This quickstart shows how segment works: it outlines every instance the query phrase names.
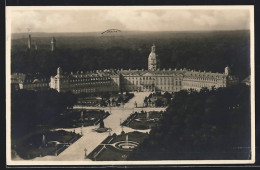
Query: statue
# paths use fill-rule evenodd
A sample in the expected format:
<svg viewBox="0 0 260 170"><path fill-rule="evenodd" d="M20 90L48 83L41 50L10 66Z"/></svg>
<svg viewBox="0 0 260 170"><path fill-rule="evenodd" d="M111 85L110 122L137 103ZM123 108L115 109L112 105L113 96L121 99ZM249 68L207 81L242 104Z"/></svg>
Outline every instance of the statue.
<svg viewBox="0 0 260 170"><path fill-rule="evenodd" d="M104 122L102 117L100 120L100 124L99 128L104 128Z"/></svg>
<svg viewBox="0 0 260 170"><path fill-rule="evenodd" d="M99 133L101 133L105 132L109 131L109 132L113 130L111 128L107 128L104 126L104 122L102 117L100 120L100 123L99 128L96 128L92 130Z"/></svg>

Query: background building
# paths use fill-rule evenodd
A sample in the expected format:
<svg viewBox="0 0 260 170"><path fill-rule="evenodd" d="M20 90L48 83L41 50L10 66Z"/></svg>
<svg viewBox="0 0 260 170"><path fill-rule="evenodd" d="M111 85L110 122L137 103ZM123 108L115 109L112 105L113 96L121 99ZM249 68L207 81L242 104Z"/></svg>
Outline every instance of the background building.
<svg viewBox="0 0 260 170"><path fill-rule="evenodd" d="M192 70L184 69L176 70L178 69L159 70L159 61L157 56L155 52L155 44L151 48L151 52L148 58L148 70L122 70L104 70L102 71L98 70L96 71L83 73L83 72L72 73L69 75L63 74L61 68L57 68L57 75L51 78L50 83L50 87L55 89L60 92L73 91L71 92L76 93L101 92L124 91L128 92L139 91L162 91L175 92L179 91L183 89L192 89L199 90L204 87L210 88L214 86L216 88L222 87L226 87L238 83L238 77L230 75L230 68L227 66L224 71L224 73L216 73L196 71Z"/></svg>
<svg viewBox="0 0 260 170"><path fill-rule="evenodd" d="M109 70L99 71L100 70L89 72L83 72L83 71L75 73L72 72L71 74L63 73L61 68L57 68L57 75L50 78L50 88L56 89L59 92L65 92L70 91L76 94L83 93L104 92L110 92L119 91L120 86L119 75L115 74L113 70Z"/></svg>
<svg viewBox="0 0 260 170"><path fill-rule="evenodd" d="M27 74L17 73L13 73L15 74L11 75L11 83L12 87L16 89L20 89L35 90L35 91L40 90L45 90L50 88L49 83L49 79L39 74Z"/></svg>

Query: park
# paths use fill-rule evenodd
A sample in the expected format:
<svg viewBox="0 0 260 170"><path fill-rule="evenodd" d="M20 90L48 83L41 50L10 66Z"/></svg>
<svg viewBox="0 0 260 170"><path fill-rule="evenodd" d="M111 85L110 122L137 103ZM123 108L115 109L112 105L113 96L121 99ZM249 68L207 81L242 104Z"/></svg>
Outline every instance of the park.
<svg viewBox="0 0 260 170"><path fill-rule="evenodd" d="M78 136L76 140L68 144L59 152L55 153L55 146L50 143L51 139L46 134L45 136L49 143L49 153L41 154L43 147L36 147L33 149L40 153L27 159L38 160L46 160L50 161L55 160L82 160L86 161L97 160L106 160L106 155L111 152L116 152L115 157L112 157L113 160L117 159L119 154L120 160L124 160L127 157L121 155L128 155L129 151L125 151L121 149L115 149L121 147L121 145L125 145L137 146L149 133L150 129L135 129L128 126L123 126L121 123L128 119L130 115L134 114L135 112L141 113L145 112L164 111L166 108L157 108L143 107L143 104L145 97L149 96L150 92L136 92L130 100L122 105L116 106L109 106L105 107L97 106L74 105L71 109L67 109L59 114L56 122L51 129L45 130L51 133L56 133L60 131L66 134L74 135ZM100 151L99 149L103 141L112 136L114 136L113 143L120 142L112 148L108 146L109 149L105 152L101 151L96 159L93 158L93 154ZM126 136L121 133L128 134L129 141L127 145L125 143ZM37 140L38 142L42 143L42 135L38 135ZM97 131L101 126L107 130L100 132ZM65 141L60 140L57 142L61 143ZM51 141L57 141L55 138Z"/></svg>
<svg viewBox="0 0 260 170"><path fill-rule="evenodd" d="M32 115L25 114L31 111L23 100L13 101L15 106L24 106L17 110L14 109L14 115L19 115L11 121L25 123L21 127L19 123L14 124L13 132L16 136L12 141L12 152L13 160L56 161L94 161L155 160L162 159L166 160L191 159L204 159L210 156L211 159L232 159L234 156L238 158L245 159L250 158L250 140L244 140L250 138L250 128L248 125L250 121L250 114L247 113L249 109L249 87L242 84L236 86L225 88L211 89L203 88L199 92L194 90L182 91L174 94L174 98L167 107L144 106L145 99L157 96L148 92L134 92L134 96L127 102L119 106L110 106L106 107L96 106L73 105L69 108L64 106L71 103L67 98L73 97L69 94L61 94L51 90L52 99L47 92L43 93L45 95L47 104L53 103L49 100L55 100L61 96L67 103L56 104L59 105L63 104L65 109L60 108L57 113L51 111L52 104L47 109L55 116L49 114L46 120L46 114L34 114L39 112L46 113L46 106L41 106L39 111L33 109ZM33 103L35 101L33 92L18 91L14 93L15 99L29 95L28 100ZM162 153L159 158L157 154L144 154L151 151L154 153ZM223 105L227 107L218 107Z"/></svg>

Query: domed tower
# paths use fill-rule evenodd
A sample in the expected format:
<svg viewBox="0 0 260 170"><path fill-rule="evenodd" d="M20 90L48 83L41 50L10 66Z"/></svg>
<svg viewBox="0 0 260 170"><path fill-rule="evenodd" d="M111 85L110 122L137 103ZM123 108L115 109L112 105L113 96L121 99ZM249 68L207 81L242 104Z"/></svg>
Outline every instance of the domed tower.
<svg viewBox="0 0 260 170"><path fill-rule="evenodd" d="M224 73L226 76L226 87L227 87L238 84L239 82L239 77L233 74L232 71L229 66L226 66L225 68L225 72Z"/></svg>
<svg viewBox="0 0 260 170"><path fill-rule="evenodd" d="M54 36L51 41L51 51L54 51L56 47L56 40Z"/></svg>
<svg viewBox="0 0 260 170"><path fill-rule="evenodd" d="M226 66L225 69L225 75L230 75L230 70L229 66Z"/></svg>
<svg viewBox="0 0 260 170"><path fill-rule="evenodd" d="M158 69L159 65L158 67L158 61L157 56L155 52L156 51L156 47L154 44L151 48L151 52L148 58L148 70L154 70Z"/></svg>
<svg viewBox="0 0 260 170"><path fill-rule="evenodd" d="M62 70L59 66L57 69L57 74L55 84L56 82L55 89L59 92L61 92L61 84L62 74Z"/></svg>

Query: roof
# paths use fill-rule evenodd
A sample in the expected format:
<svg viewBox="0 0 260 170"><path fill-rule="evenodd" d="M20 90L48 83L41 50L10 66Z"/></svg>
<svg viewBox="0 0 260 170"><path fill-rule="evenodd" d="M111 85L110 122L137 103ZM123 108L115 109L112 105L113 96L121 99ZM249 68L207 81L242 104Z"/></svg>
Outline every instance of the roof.
<svg viewBox="0 0 260 170"><path fill-rule="evenodd" d="M25 80L26 75L22 73L15 73L11 75L11 83L18 83Z"/></svg>
<svg viewBox="0 0 260 170"><path fill-rule="evenodd" d="M215 73L203 71L204 72L198 71L194 71L193 70L185 72L184 76L185 74L185 77L195 78L194 77L198 78L196 77L207 78L212 78L216 79L225 78L226 76L225 74L221 73Z"/></svg>
<svg viewBox="0 0 260 170"><path fill-rule="evenodd" d="M49 77L46 77L38 73L36 74L27 74L27 75L19 73L15 73L11 75L12 81L12 83L24 83L22 82L29 83L36 83L45 82L49 82Z"/></svg>
<svg viewBox="0 0 260 170"><path fill-rule="evenodd" d="M149 71L147 70L134 70L128 69L130 70L118 70L117 73L122 75L125 76L141 76Z"/></svg>
<svg viewBox="0 0 260 170"><path fill-rule="evenodd" d="M99 70L83 72L84 71L78 71L75 73L71 72L70 74L64 73L63 75L64 77L73 78L84 78L105 77L115 76L118 75L115 71L111 69L109 70L105 69L107 70Z"/></svg>
<svg viewBox="0 0 260 170"><path fill-rule="evenodd" d="M185 69L166 69L158 70L160 69L154 70L143 70L145 69L140 70L136 69L137 70L130 70L132 69L126 70L122 70L124 69L119 70L109 69L101 70L89 71L85 72L81 71L74 73L73 72L69 74L68 73L64 73L61 75L65 78L77 79L80 78L87 78L106 77L110 77L122 75L123 76L183 76L187 78L206 78L221 79L227 77L225 76L228 76L223 73L215 73L203 71L204 72L199 71L191 70Z"/></svg>
<svg viewBox="0 0 260 170"><path fill-rule="evenodd" d="M170 70L172 69L164 70L166 69L161 70L157 69L159 70L121 70L117 72L121 74L124 76L165 76L170 75L168 76L175 75L183 75L184 71L185 70Z"/></svg>

